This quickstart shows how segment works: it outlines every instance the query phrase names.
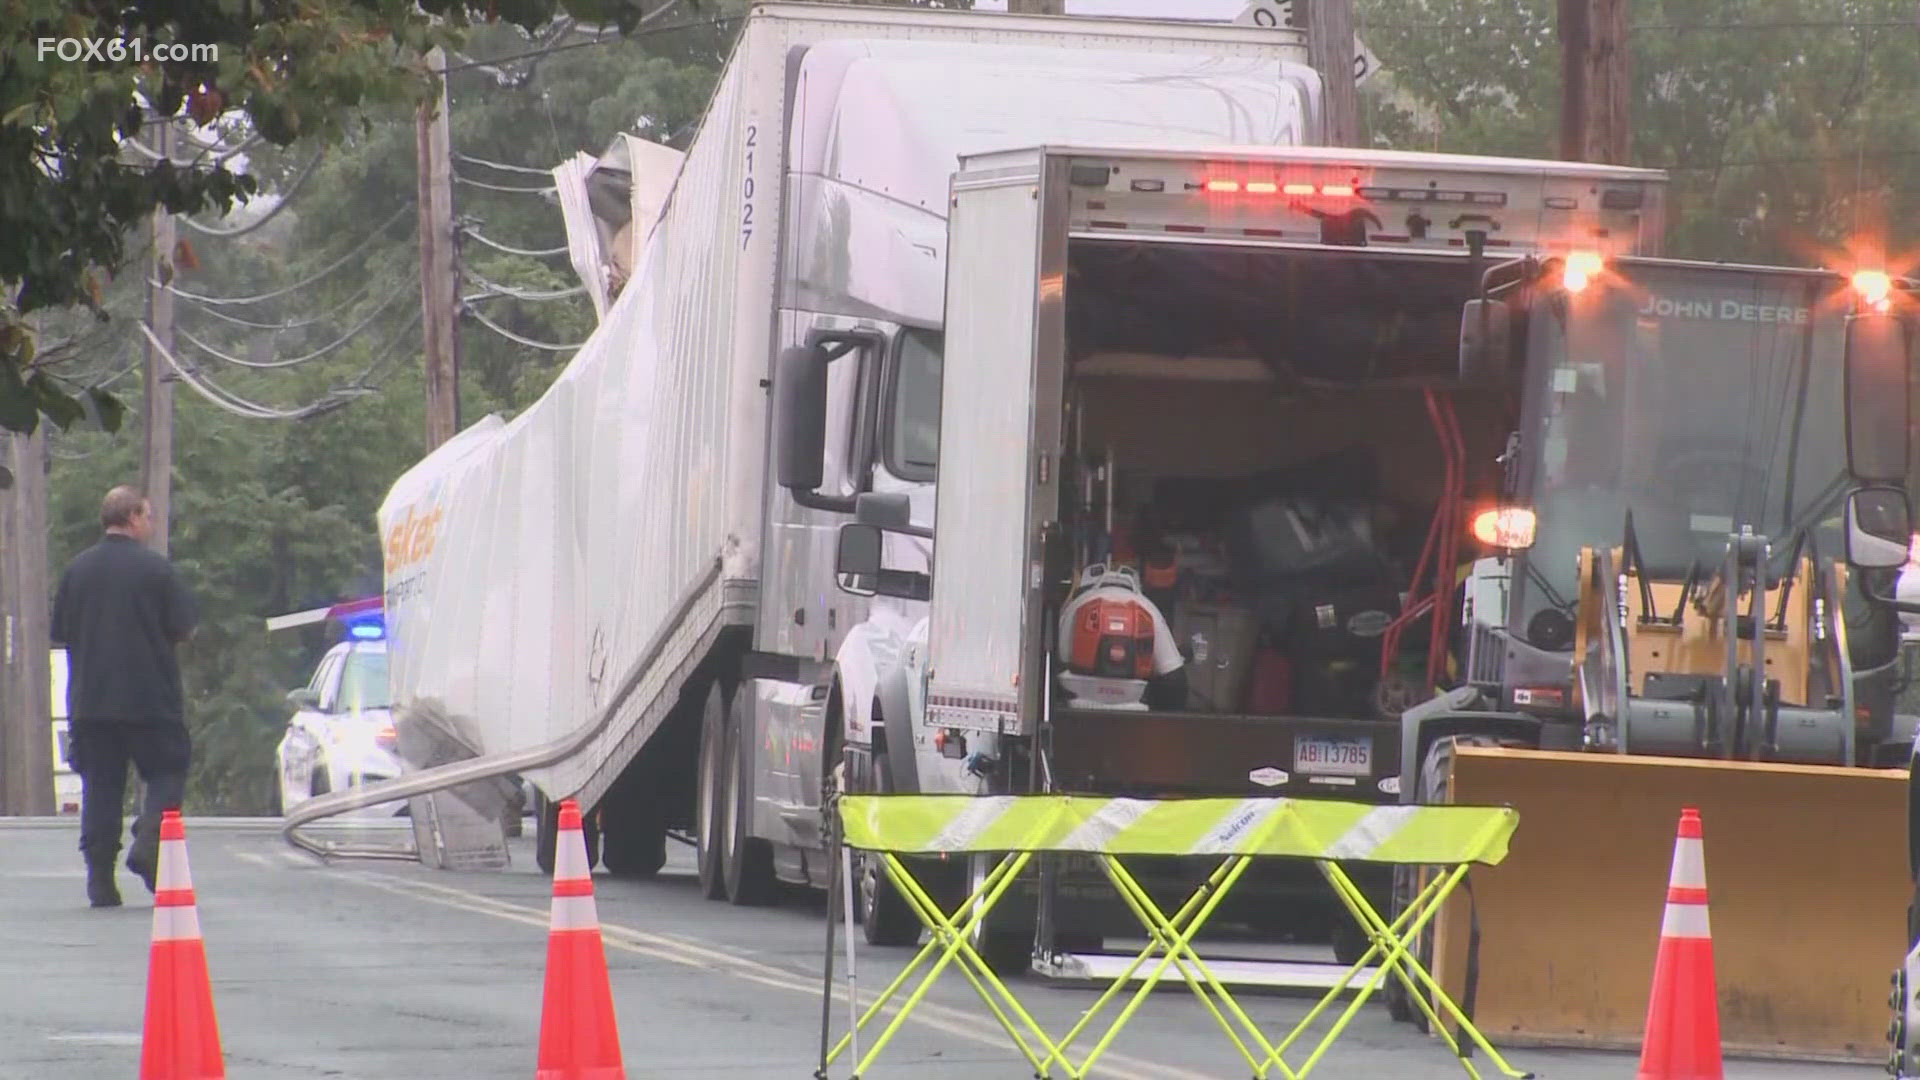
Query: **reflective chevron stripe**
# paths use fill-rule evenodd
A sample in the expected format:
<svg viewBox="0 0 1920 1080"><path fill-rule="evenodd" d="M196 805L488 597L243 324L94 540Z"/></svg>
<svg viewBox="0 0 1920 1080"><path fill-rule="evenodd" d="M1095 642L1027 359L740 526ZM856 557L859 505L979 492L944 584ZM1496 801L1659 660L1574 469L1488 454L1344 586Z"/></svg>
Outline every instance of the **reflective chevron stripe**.
<svg viewBox="0 0 1920 1080"><path fill-rule="evenodd" d="M1080 796L848 795L838 803L846 841L854 847L908 853L952 853L974 851L1076 851L1129 855L1267 855L1433 865L1501 862L1518 821L1517 812L1505 807L1389 805L1281 797L1150 800Z"/></svg>

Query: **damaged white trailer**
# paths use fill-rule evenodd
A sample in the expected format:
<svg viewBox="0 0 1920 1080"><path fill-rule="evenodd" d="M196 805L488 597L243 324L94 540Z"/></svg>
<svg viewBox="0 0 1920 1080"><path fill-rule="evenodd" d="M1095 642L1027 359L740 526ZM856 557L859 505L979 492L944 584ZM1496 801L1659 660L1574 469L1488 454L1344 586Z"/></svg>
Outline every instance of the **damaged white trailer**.
<svg viewBox="0 0 1920 1080"><path fill-rule="evenodd" d="M709 894L753 903L779 878L821 883L816 826L820 775L840 736L824 731L825 680L877 605L834 589L832 537L861 490L905 491L931 517L931 469L902 462L879 443L936 424L949 181L961 155L1040 142L1090 140L1167 146L1311 144L1321 91L1299 31L1242 26L768 3L752 10L629 283L545 397L513 420L484 419L419 463L396 483L380 511L395 700L411 714L474 737L480 759L395 783L397 789L516 771L551 799L572 797L599 812L607 867L643 875L659 868L670 829L701 835L701 869ZM780 349L829 338L861 360L833 365L825 471L822 506L804 506L771 479L770 385ZM895 661L872 633L848 676L870 701ZM342 798L288 818L290 840L304 823L348 807Z"/></svg>

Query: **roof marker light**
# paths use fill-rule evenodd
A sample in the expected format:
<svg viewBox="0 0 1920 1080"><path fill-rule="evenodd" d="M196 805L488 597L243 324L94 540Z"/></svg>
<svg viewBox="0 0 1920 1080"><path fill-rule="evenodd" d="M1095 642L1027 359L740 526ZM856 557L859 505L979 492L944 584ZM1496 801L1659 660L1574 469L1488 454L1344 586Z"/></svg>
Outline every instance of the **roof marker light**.
<svg viewBox="0 0 1920 1080"><path fill-rule="evenodd" d="M1590 251L1576 251L1567 255L1564 262L1562 277L1563 285L1569 292L1577 293L1585 289L1592 279L1602 271L1604 265L1601 257L1598 253Z"/></svg>
<svg viewBox="0 0 1920 1080"><path fill-rule="evenodd" d="M1314 185L1307 183L1289 183L1283 186L1283 193L1292 196L1307 196L1317 193Z"/></svg>
<svg viewBox="0 0 1920 1080"><path fill-rule="evenodd" d="M1209 180L1206 184L1206 191L1218 193L1234 193L1241 190L1240 182L1233 180Z"/></svg>
<svg viewBox="0 0 1920 1080"><path fill-rule="evenodd" d="M1859 270L1852 275L1851 283L1864 305L1876 311L1886 311L1889 305L1892 288L1892 282L1888 274L1879 270Z"/></svg>
<svg viewBox="0 0 1920 1080"><path fill-rule="evenodd" d="M1250 181L1245 186L1245 190L1251 194L1272 194L1278 191L1278 185L1270 181Z"/></svg>
<svg viewBox="0 0 1920 1080"><path fill-rule="evenodd" d="M1351 185L1341 184L1328 184L1321 187L1321 193L1326 196L1344 198L1354 196L1354 189Z"/></svg>

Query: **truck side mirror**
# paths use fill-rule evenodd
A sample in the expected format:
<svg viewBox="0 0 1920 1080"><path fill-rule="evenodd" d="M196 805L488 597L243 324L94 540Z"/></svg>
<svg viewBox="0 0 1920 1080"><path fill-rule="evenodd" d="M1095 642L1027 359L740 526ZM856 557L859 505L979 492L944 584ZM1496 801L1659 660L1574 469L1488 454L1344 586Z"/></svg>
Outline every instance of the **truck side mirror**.
<svg viewBox="0 0 1920 1080"><path fill-rule="evenodd" d="M1908 469L1910 412L1907 332L1901 318L1887 313L1869 312L1851 315L1846 322L1845 351L1845 416L1849 469L1856 479L1881 484L1904 480Z"/></svg>
<svg viewBox="0 0 1920 1080"><path fill-rule="evenodd" d="M824 348L817 346L793 346L781 351L774 381L776 417L779 426L778 451L778 482L799 496L817 491L823 481L829 357Z"/></svg>
<svg viewBox="0 0 1920 1080"><path fill-rule="evenodd" d="M887 530L871 524L851 523L841 526L838 536L835 566L838 586L844 591L857 596L879 595L922 601L930 599L931 589L930 576L916 571L887 570L882 564L883 538Z"/></svg>
<svg viewBox="0 0 1920 1080"><path fill-rule="evenodd" d="M1509 306L1503 301L1476 298L1463 305L1459 339L1459 377L1465 383L1484 383L1498 381L1507 375L1511 364L1511 314Z"/></svg>
<svg viewBox="0 0 1920 1080"><path fill-rule="evenodd" d="M1912 534L1911 509L1906 493L1899 487L1877 485L1857 488L1849 493L1845 507L1845 554L1850 565L1863 569L1892 569L1904 566L1908 560Z"/></svg>

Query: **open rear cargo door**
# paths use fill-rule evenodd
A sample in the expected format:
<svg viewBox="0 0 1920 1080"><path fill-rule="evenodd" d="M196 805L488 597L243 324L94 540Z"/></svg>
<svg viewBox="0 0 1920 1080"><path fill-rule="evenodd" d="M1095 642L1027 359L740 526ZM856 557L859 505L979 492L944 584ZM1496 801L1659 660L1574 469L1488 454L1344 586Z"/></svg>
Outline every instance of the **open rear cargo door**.
<svg viewBox="0 0 1920 1080"><path fill-rule="evenodd" d="M1885 1059L1889 975L1902 963L1906 905L1912 893L1900 842L1906 828L1906 772L1758 762L1574 753L1462 746L1453 759L1450 792L1453 803L1514 806L1521 820L1504 863L1475 869L1469 879L1481 935L1473 1019L1494 1043L1636 1049L1642 1040L1680 809L1699 808L1723 1045L1731 1053L1798 1059ZM1470 914L1466 897L1456 894L1438 920L1435 975L1450 995L1463 1002Z"/></svg>
<svg viewBox="0 0 1920 1080"><path fill-rule="evenodd" d="M1057 516L1060 413L1063 357L1064 211L1042 195L1062 185L1042 184L1042 156L991 155L988 167L963 168L955 178L950 212L940 442L942 460L957 462L938 475L929 654L928 721L931 726L1022 734L1037 712L1040 669L1041 530Z"/></svg>

